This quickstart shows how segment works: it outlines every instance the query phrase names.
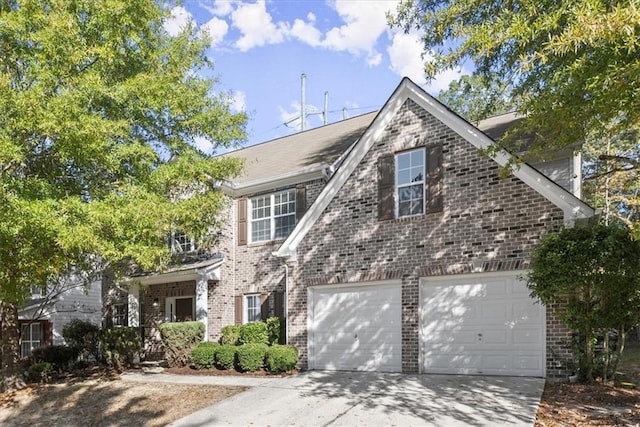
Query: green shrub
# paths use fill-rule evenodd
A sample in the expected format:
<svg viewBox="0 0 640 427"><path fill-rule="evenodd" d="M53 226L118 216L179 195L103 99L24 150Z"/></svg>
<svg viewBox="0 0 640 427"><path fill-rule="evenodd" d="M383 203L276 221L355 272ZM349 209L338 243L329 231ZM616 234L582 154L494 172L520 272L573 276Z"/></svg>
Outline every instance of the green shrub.
<svg viewBox="0 0 640 427"><path fill-rule="evenodd" d="M217 368L227 370L235 368L236 351L237 347L230 345L221 345L215 349L215 364Z"/></svg>
<svg viewBox="0 0 640 427"><path fill-rule="evenodd" d="M192 350L204 339L204 324L196 321L186 322L165 323L159 324L159 330L165 349L168 364L172 367L183 367L188 365Z"/></svg>
<svg viewBox="0 0 640 427"><path fill-rule="evenodd" d="M42 347L33 350L31 354L31 359L35 364L48 363L52 365L53 369L64 371L69 369L70 365L76 360L79 354L79 350L74 347L57 345L55 346Z"/></svg>
<svg viewBox="0 0 640 427"><path fill-rule="evenodd" d="M267 345L269 342L269 338L267 328L267 324L261 321L257 321L259 322L254 322L245 324L241 326L240 331L239 344L262 344Z"/></svg>
<svg viewBox="0 0 640 427"><path fill-rule="evenodd" d="M261 369L264 365L264 361L268 346L266 344L256 343L251 344L244 344L237 347L237 355L238 365L241 370L251 372Z"/></svg>
<svg viewBox="0 0 640 427"><path fill-rule="evenodd" d="M265 360L265 369L270 372L274 373L285 372L293 369L296 367L298 360L298 351L296 347L288 345L275 345L268 348Z"/></svg>
<svg viewBox="0 0 640 427"><path fill-rule="evenodd" d="M229 325L222 328L221 345L229 345L234 346L239 345L240 329L242 325Z"/></svg>
<svg viewBox="0 0 640 427"><path fill-rule="evenodd" d="M38 362L31 365L28 369L26 373L26 377L27 381L34 382L49 382L54 371L54 367L51 363L47 362Z"/></svg>
<svg viewBox="0 0 640 427"><path fill-rule="evenodd" d="M215 350L221 345L213 342L202 342L193 349L191 353L191 361L197 368L202 369L208 369L214 366L215 360Z"/></svg>
<svg viewBox="0 0 640 427"><path fill-rule="evenodd" d="M121 369L124 365L133 363L135 357L142 347L141 343L140 330L135 327L112 327L102 331L100 335L100 347L103 358L107 364L117 369Z"/></svg>
<svg viewBox="0 0 640 427"><path fill-rule="evenodd" d="M100 328L92 323L87 321L83 321L79 319L74 319L63 327L62 334L68 346L78 348L82 357L93 356L97 361L99 354L99 338Z"/></svg>
<svg viewBox="0 0 640 427"><path fill-rule="evenodd" d="M280 319L277 317L269 317L266 321L268 336L268 341L269 345L279 344L280 339L280 334L281 330L280 323Z"/></svg>

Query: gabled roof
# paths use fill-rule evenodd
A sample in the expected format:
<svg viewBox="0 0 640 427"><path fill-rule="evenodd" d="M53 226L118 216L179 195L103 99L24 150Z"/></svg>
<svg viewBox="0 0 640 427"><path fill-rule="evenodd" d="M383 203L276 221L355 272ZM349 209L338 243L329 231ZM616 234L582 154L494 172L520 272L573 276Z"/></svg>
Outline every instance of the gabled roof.
<svg viewBox="0 0 640 427"><path fill-rule="evenodd" d="M232 191L248 193L285 185L293 184L316 178L321 178L325 169L331 167L358 139L370 125L377 113L373 112L285 137L273 140L228 153L222 156L245 159L245 165L241 176L234 178L227 188Z"/></svg>
<svg viewBox="0 0 640 427"><path fill-rule="evenodd" d="M494 141L486 134L453 112L422 89L409 79L405 77L348 154L339 168L289 236L274 255L295 260L297 247L364 157L407 99L411 99L428 112L477 148L486 149L493 145ZM572 194L526 163L522 163L511 173L551 202L563 210L566 224L572 224L575 219L594 216L594 210ZM503 167L513 158L511 154L503 150L490 157Z"/></svg>

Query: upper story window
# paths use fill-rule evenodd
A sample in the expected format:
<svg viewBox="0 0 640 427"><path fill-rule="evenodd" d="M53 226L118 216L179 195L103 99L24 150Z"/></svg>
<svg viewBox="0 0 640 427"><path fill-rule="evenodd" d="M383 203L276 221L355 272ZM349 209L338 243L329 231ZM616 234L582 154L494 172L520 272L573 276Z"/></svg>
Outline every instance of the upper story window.
<svg viewBox="0 0 640 427"><path fill-rule="evenodd" d="M296 190L292 189L276 193L254 197L250 199L250 207L249 211L250 215L250 234L251 242L256 242L273 240L286 238L295 226L296 220Z"/></svg>
<svg viewBox="0 0 640 427"><path fill-rule="evenodd" d="M197 250L197 246L196 242L194 238L188 235L178 231L171 232L171 234L169 246L172 253L179 253L192 252Z"/></svg>
<svg viewBox="0 0 640 427"><path fill-rule="evenodd" d="M425 149L418 149L410 151L396 154L396 198L397 203L396 208L396 218L422 215L425 211Z"/></svg>

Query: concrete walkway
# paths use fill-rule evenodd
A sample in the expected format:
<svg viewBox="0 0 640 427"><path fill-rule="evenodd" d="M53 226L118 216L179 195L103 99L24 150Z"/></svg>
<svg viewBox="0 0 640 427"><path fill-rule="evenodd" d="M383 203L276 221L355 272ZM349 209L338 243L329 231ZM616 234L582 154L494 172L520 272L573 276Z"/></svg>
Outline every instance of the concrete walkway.
<svg viewBox="0 0 640 427"><path fill-rule="evenodd" d="M235 426L468 426L533 426L545 380L536 378L496 377L444 375L417 375L353 372L329 372L315 371L284 378L214 377L193 376L124 374L124 380L250 386L248 390L172 423L173 427L230 425Z"/></svg>

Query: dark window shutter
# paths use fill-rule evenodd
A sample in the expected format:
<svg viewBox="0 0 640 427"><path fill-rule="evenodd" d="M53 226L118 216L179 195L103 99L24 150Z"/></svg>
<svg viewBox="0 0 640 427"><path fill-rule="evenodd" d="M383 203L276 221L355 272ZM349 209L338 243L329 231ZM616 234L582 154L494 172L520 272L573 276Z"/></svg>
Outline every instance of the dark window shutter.
<svg viewBox="0 0 640 427"><path fill-rule="evenodd" d="M242 198L237 200L238 216L238 245L247 245L247 198Z"/></svg>
<svg viewBox="0 0 640 427"><path fill-rule="evenodd" d="M261 307L261 320L266 321L266 320L269 316L269 295L265 293L264 293L260 295Z"/></svg>
<svg viewBox="0 0 640 427"><path fill-rule="evenodd" d="M395 157L391 154L379 157L377 166L378 170L378 220L387 220L395 218L395 199L394 195L395 189Z"/></svg>
<svg viewBox="0 0 640 427"><path fill-rule="evenodd" d="M443 178L443 170L442 163L443 157L442 144L427 147L427 172L427 194L426 209L427 213L440 212L443 210L443 186L442 182Z"/></svg>
<svg viewBox="0 0 640 427"><path fill-rule="evenodd" d="M274 297L274 316L280 318L281 320L285 318L286 317L285 312L284 301L284 297L285 293L283 292L277 292L277 291L273 293Z"/></svg>
<svg viewBox="0 0 640 427"><path fill-rule="evenodd" d="M243 322L243 296L241 295L237 295L239 296L235 296L235 324L242 324Z"/></svg>
<svg viewBox="0 0 640 427"><path fill-rule="evenodd" d="M43 346L51 346L53 341L52 338L53 338L52 329L52 323L48 321L45 321L41 323L41 324L43 335L43 343L42 341Z"/></svg>
<svg viewBox="0 0 640 427"><path fill-rule="evenodd" d="M304 185L296 186L296 222L300 221L300 220L306 211L306 188Z"/></svg>

